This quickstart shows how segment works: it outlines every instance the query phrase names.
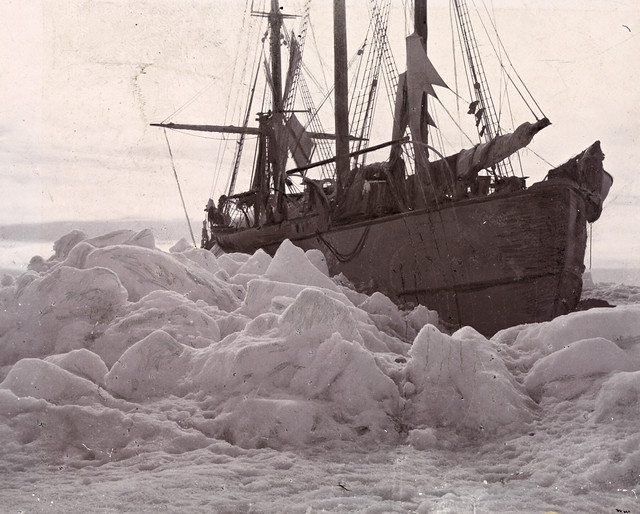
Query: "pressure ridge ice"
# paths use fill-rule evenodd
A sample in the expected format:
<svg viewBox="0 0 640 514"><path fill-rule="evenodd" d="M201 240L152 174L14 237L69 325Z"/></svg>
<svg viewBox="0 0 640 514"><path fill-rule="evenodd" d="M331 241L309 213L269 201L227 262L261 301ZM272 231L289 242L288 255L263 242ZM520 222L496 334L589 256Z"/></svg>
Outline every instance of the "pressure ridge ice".
<svg viewBox="0 0 640 514"><path fill-rule="evenodd" d="M76 230L56 242L51 260L33 259L29 271L14 279L4 279L0 294L0 426L4 456L20 451L24 446L51 459L108 462L162 448L166 453L182 453L223 441L239 447L285 449L349 441L364 448L380 444L410 444L418 451L442 446L453 437L466 441L490 440L506 433L523 434L545 413L543 407L587 396L593 408L584 423L607 424L613 418L633 421L640 417L640 307L633 305L576 313L550 322L506 329L489 340L468 327L448 335L438 324L437 314L421 306L403 312L380 292L370 296L354 291L344 277L330 277L321 252L304 252L286 240L273 258L261 250L252 255L226 254L219 257L181 242L167 252L157 249L151 232L120 231L92 239ZM640 450L634 449L629 459L640 460Z"/></svg>

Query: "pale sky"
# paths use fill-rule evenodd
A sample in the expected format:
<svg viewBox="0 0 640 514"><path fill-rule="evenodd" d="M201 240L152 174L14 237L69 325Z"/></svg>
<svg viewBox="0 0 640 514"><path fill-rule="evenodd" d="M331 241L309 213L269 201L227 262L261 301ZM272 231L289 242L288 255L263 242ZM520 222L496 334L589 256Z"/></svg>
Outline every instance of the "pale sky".
<svg viewBox="0 0 640 514"><path fill-rule="evenodd" d="M175 219L184 217L162 131L148 125L162 120L203 91L201 95L175 122L222 123L244 1L233 0L6 0L0 4L0 196L0 224L123 218ZM600 139L606 156L605 167L615 179L601 219L594 226L594 266L640 265L640 181L638 177L640 120L639 64L640 46L640 4L635 0L492 0L483 0L495 13L501 37L516 67L553 125L537 136L531 148L556 166ZM194 137L187 144L170 135L188 210L197 236L211 184L215 150L206 139L199 150ZM448 47L448 16L441 9L430 17L430 47L434 63L450 85L455 79L446 62L438 62L441 50ZM316 37L331 48L329 1L315 1L327 11L315 17ZM361 30L365 1L347 1L349 31ZM392 17L401 34L388 33L394 47L403 48L401 1L395 0ZM539 160L535 169L524 174L541 179L550 166ZM484 9L482 0L476 0L479 9ZM357 49L350 43L349 54Z"/></svg>

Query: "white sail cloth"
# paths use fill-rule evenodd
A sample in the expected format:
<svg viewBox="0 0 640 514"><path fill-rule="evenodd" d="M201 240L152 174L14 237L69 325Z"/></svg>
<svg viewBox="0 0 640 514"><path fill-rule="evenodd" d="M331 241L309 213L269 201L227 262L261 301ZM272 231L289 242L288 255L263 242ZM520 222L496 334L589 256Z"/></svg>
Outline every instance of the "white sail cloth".
<svg viewBox="0 0 640 514"><path fill-rule="evenodd" d="M470 149L461 150L457 155L456 164L456 174L458 179L465 180L473 177L481 170L492 166L519 150L527 146L538 132L549 125L551 123L546 117L534 123L526 122L517 127L513 133L500 135L488 142L479 144Z"/></svg>

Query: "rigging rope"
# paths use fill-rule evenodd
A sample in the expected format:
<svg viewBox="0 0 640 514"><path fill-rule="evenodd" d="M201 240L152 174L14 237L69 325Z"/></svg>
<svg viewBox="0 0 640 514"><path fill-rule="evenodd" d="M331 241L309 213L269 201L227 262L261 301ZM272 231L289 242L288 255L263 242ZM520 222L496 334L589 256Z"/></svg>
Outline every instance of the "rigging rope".
<svg viewBox="0 0 640 514"><path fill-rule="evenodd" d="M207 86L201 90L189 100L164 119L161 123L168 123L170 119L174 118L177 115L183 111L199 98L201 96L215 85L216 81L215 80ZM245 21L247 16L248 0L247 2L243 17L243 21L242 28L240 34L245 33L244 29ZM237 61L234 61L233 68L232 76L235 76L236 69L237 65ZM221 71L220 76L225 76L227 71L231 66L226 66L228 67Z"/></svg>
<svg viewBox="0 0 640 514"><path fill-rule="evenodd" d="M182 203L187 222L193 243L195 248L197 246L194 235L189 218L184 198L178 177L176 169L173 155L168 138L166 129L163 129L163 131L167 145L171 161L173 171Z"/></svg>
<svg viewBox="0 0 640 514"><path fill-rule="evenodd" d="M453 65L454 77L455 89L454 93L456 97L457 122L456 125L460 127L461 119L460 101L461 99L460 95L457 94L458 87L458 73L456 55L456 50L455 39L453 15L453 9L449 8L449 12L451 35ZM463 135L465 135L461 128L460 131L460 144L462 147L463 141Z"/></svg>
<svg viewBox="0 0 640 514"><path fill-rule="evenodd" d="M428 133L432 146L436 148L436 142L442 154L446 152L445 147L445 140L450 144L445 138L442 130L430 130ZM434 122L436 126L440 126L439 113L435 110L434 105L434 99L428 96L428 111L432 113L432 117Z"/></svg>
<svg viewBox="0 0 640 514"><path fill-rule="evenodd" d="M454 23L453 20L454 4L454 0L450 0L449 9L450 14L450 18L455 26L458 37L458 41L460 44L460 50L462 62L465 62L465 58L464 51L462 43L463 39L462 31L459 23ZM468 88L469 98L474 98L474 93L471 86L472 81L469 75L469 71L467 66L463 66L464 71ZM454 93L461 98L455 91ZM455 55L455 48L454 53ZM466 102L469 103L469 101Z"/></svg>
<svg viewBox="0 0 640 514"><path fill-rule="evenodd" d="M593 223L589 223L589 268L591 271L592 263L592 235Z"/></svg>
<svg viewBox="0 0 640 514"><path fill-rule="evenodd" d="M389 0L386 0L385 5L379 6L380 0L369 0L369 25L364 43L357 53L367 56L360 60L356 74L352 84L349 106L350 121L349 128L349 133L363 139L351 143L351 150L356 151L368 146L368 138L370 134L372 115L376 102L379 83L379 74L382 63L384 34L388 17L388 8ZM367 157L365 153L351 161L356 165L359 160L362 165Z"/></svg>
<svg viewBox="0 0 640 514"><path fill-rule="evenodd" d="M488 40L497 58L503 73L509 80L512 84L516 91L520 96L526 106L538 121L539 119L537 114L531 106L509 74L490 36L486 26L482 18L479 15L478 18L484 30ZM494 30L498 39L497 29L494 25ZM530 92L527 90L531 99L535 102ZM472 1L477 13L478 11L474 1ZM523 87L527 88L521 80ZM542 112L539 107L537 108Z"/></svg>
<svg viewBox="0 0 640 514"><path fill-rule="evenodd" d="M316 232L316 235L320 240L331 252L339 262L344 263L348 262L361 252L367 239L371 226L371 224L368 224L362 234L359 240L352 251L348 253L343 253L337 250L337 248L324 237L320 231Z"/></svg>
<svg viewBox="0 0 640 514"><path fill-rule="evenodd" d="M456 310L459 322L462 318L457 289L454 276L450 273L447 277L444 271L445 267L442 274L445 281L450 280ZM409 143L423 146L432 151L443 160L448 167L453 176L453 171L446 160L445 156L432 146L420 141L412 140ZM436 210L443 233L446 235L446 225L442 216L442 210L435 194L434 195L436 206ZM444 247L447 258L451 258L451 252L447 241L447 237L443 237ZM443 259L438 242L438 238L434 238L435 249L439 259ZM436 233L433 227L434 222L430 214L427 218L431 226L432 233ZM458 223L455 208L450 210L455 220L456 226ZM418 176L417 181L422 190L422 181ZM430 181L431 191L435 191L434 184ZM422 192L424 197L424 190ZM451 270L450 266L448 269Z"/></svg>
<svg viewBox="0 0 640 514"><path fill-rule="evenodd" d="M515 68L504 45L491 16L484 0L482 0L483 5L487 14L495 35L497 42L504 53L511 68L517 77L532 101L537 108L543 118L546 117L544 113L525 83ZM498 58L501 66L504 70L507 77L511 82L516 90L520 95L525 103L532 113L538 119L537 115L530 106L517 86L511 77L506 71L498 53L496 50L492 40L489 36L488 31L481 18L479 18L492 47ZM477 13L478 11L475 0L471 0Z"/></svg>
<svg viewBox="0 0 640 514"><path fill-rule="evenodd" d="M327 90L329 87L329 83L325 74L326 65L319 50L319 46L316 37L314 28L314 24L309 22L309 26L311 29L311 33L313 42L316 52L318 58L320 63L320 67L324 81L324 86L320 86L318 82L319 90ZM311 76L311 79L315 82L314 76ZM309 72L308 71L305 65L305 71Z"/></svg>
<svg viewBox="0 0 640 514"><path fill-rule="evenodd" d="M460 133L462 139L462 136L466 137L469 142L470 143L474 145L477 144L464 130L458 123L453 116L444 105L440 99L441 98L437 98L438 101L442 108L449 116L458 129Z"/></svg>
<svg viewBox="0 0 640 514"><path fill-rule="evenodd" d="M231 84L238 87L227 87L227 99L225 103L224 124L234 124L237 118L237 123L246 126L244 122L244 114L248 108L243 108L242 101L245 97L243 88L238 86L245 83L248 66L252 70L256 68L256 63L260 61L264 52L265 38L262 39L262 45L255 45L255 32L261 29L261 23L253 20L254 0L246 0L237 46L236 57L234 61L233 73L231 75ZM213 167L214 172L209 193L209 198L213 197L215 191L218 187L218 183L231 141L235 141L234 138L224 138L218 149ZM234 159L234 167L244 147L244 142L239 145L233 145ZM230 188L233 181L233 173L229 173L224 188L225 193ZM251 54L254 62L249 63ZM251 74L249 74L249 84L251 81Z"/></svg>
<svg viewBox="0 0 640 514"><path fill-rule="evenodd" d="M246 0L242 23L238 39L236 56L231 77L231 84L243 83L246 76L249 63L250 50L253 50L253 62L251 66L251 71L255 68L256 62L260 60L264 49L264 41L259 45L254 45L253 33L259 23L252 21L253 1ZM241 95L241 87L229 87L227 94L227 99L225 103L224 124L228 124L230 119L234 120L238 116L238 121L243 120L242 116L245 111L240 104L245 95ZM229 146L229 139L224 139L224 143L219 144L213 168L214 172L209 197L212 198L218 186L218 181L222 172L222 168ZM228 175L224 190L227 190L232 180ZM243 150L234 144L236 158L239 150ZM240 62L242 66L241 71L238 71ZM233 102L231 97L235 92ZM244 41L240 38L245 35ZM241 55L244 59L238 59Z"/></svg>
<svg viewBox="0 0 640 514"><path fill-rule="evenodd" d="M551 163L545 159L531 148L530 147L526 147L525 150L531 151L532 153L548 165L552 167L552 168L556 168L558 166Z"/></svg>
<svg viewBox="0 0 640 514"><path fill-rule="evenodd" d="M292 73L291 66L296 66L293 70L293 75L289 84L289 90L285 91L286 97L283 101L285 121L289 120L292 113L288 112L292 110L294 106L298 83L300 75L302 59L303 57L309 20L311 0L306 0L304 7L304 12L298 32L298 38L292 31L293 41L289 36L289 32L284 29L285 42L289 48L290 60L290 68L287 72L288 75ZM286 80L289 81L289 76Z"/></svg>
<svg viewBox="0 0 640 514"><path fill-rule="evenodd" d="M216 141L220 141L220 142L229 140L229 136L225 134L218 136L214 136L194 133L186 129L178 129L170 127L165 127L170 130L183 136L202 139ZM253 135L247 135L246 138L249 139L257 139L257 136Z"/></svg>
<svg viewBox="0 0 640 514"><path fill-rule="evenodd" d="M207 86L201 90L193 97L171 114L161 121L162 124L168 123L169 121L188 107L194 102L201 96L215 85L215 80Z"/></svg>
<svg viewBox="0 0 640 514"><path fill-rule="evenodd" d="M243 133L240 138L237 144L234 160L234 165L232 173L225 187L228 192L228 197L234 194L235 186L245 141L247 139L246 134ZM244 120L242 126L246 128L248 124L254 97L257 85L257 81L259 73L259 65L255 72L255 77L251 91L251 94L247 106ZM260 56L257 60L260 61L264 52L264 44ZM214 185L214 189L217 184L217 176Z"/></svg>

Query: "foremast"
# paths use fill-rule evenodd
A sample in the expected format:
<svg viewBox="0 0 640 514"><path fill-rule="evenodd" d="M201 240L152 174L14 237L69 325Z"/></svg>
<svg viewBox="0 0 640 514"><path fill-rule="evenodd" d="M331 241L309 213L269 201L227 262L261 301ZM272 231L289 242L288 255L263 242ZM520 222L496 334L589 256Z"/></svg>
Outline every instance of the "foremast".
<svg viewBox="0 0 640 514"><path fill-rule="evenodd" d="M267 72L267 81L272 93L272 104L270 112L258 114L259 128L259 135L257 163L252 181L252 189L258 192L260 201L255 205L256 219L263 217L269 221L279 221L284 217L283 201L285 189L286 142L284 135L284 123L282 81L281 33L284 16L280 9L279 0L271 0L271 7L268 13L256 12L252 15L267 17L269 26L269 40L271 68ZM273 194L270 188L273 183Z"/></svg>
<svg viewBox="0 0 640 514"><path fill-rule="evenodd" d="M429 77L421 67L422 56L415 56L421 49L424 53L424 64L428 63L427 50L428 29L427 10L427 0L414 0L414 33L407 38L407 74L408 80L404 80L408 89L409 113L409 125L415 142L414 149L416 160L416 168L422 170L428 170L428 140L430 116L428 112L428 94L434 90L423 87L430 84Z"/></svg>

